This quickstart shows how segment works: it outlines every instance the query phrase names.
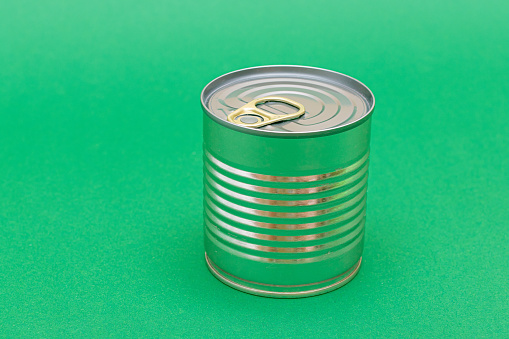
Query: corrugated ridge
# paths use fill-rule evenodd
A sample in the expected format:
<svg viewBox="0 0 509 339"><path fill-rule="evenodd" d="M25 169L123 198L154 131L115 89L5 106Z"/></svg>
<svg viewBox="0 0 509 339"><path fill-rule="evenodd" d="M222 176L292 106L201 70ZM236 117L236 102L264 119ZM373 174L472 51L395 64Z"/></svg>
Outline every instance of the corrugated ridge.
<svg viewBox="0 0 509 339"><path fill-rule="evenodd" d="M332 172L298 177L269 176L236 169L223 163L206 151L204 158L205 232L207 238L218 247L232 254L252 260L264 262L296 263L315 262L341 255L361 241L364 233L368 171L368 152L351 164L342 169L337 169ZM302 187L303 183L307 183L307 187Z"/></svg>

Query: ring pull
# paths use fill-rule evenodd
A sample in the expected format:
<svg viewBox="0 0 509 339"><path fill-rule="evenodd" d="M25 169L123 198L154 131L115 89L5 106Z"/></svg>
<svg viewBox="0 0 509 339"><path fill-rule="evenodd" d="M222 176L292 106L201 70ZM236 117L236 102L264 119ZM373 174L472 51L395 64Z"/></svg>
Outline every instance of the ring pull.
<svg viewBox="0 0 509 339"><path fill-rule="evenodd" d="M301 116L305 113L305 109L303 105L297 102L287 98L276 96L268 96L253 100L233 112L228 115L227 120L232 123L246 127L257 128L278 122L295 119ZM298 109L298 112L289 114L279 115L270 113L256 107L256 105L267 102L280 102L285 103Z"/></svg>

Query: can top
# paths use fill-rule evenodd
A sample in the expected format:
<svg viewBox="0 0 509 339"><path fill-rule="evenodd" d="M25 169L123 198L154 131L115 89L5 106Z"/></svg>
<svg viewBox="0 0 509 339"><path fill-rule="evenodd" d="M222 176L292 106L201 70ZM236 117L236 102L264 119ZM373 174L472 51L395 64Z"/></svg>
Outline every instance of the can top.
<svg viewBox="0 0 509 339"><path fill-rule="evenodd" d="M373 111L375 100L372 92L363 84L357 80L346 75L328 70L312 67L279 65L248 68L225 74L211 81L204 89L201 95L202 106L207 114L216 121L228 127L247 133L270 136L307 136L334 133L352 128L367 119ZM259 123L268 117L275 123ZM251 124L261 126L257 128L247 127ZM303 105L305 110L303 115L300 110Z"/></svg>

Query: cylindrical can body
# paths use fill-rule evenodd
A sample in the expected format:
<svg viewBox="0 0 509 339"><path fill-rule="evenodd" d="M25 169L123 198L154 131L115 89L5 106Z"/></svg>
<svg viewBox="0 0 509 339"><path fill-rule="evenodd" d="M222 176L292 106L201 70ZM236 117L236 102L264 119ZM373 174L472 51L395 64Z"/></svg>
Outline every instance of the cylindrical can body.
<svg viewBox="0 0 509 339"><path fill-rule="evenodd" d="M360 266L363 248L366 207L371 115L367 115L350 125L320 133L261 134L250 128L231 128L209 114L204 114L204 225L206 260L212 273L226 284L252 294L275 297L301 297L320 294L342 286L354 277Z"/></svg>

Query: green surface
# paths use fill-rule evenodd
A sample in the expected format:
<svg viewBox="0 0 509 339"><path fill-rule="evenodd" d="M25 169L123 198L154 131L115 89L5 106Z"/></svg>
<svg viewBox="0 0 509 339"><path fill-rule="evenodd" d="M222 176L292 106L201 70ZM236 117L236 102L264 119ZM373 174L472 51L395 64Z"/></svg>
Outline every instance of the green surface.
<svg viewBox="0 0 509 339"><path fill-rule="evenodd" d="M509 337L509 211L509 35L507 2L380 1L343 3L335 1L200 2L168 1L4 1L0 1L0 335L7 337L166 337L170 336L227 337ZM274 300L243 294L221 284L206 269L203 256L201 139L202 119L199 98L202 87L213 78L234 69L265 64L302 64L336 70L358 78L372 89L378 102L373 121L366 238L363 267L356 279L336 292L301 300Z"/></svg>

